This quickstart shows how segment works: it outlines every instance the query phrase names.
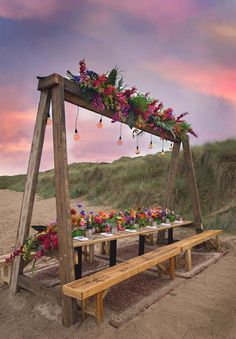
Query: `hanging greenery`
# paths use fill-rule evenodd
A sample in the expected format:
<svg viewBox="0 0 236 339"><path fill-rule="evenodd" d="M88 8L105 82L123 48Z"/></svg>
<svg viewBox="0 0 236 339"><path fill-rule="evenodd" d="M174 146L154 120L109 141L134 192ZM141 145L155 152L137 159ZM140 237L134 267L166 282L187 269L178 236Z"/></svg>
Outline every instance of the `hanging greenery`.
<svg viewBox="0 0 236 339"><path fill-rule="evenodd" d="M184 138L188 132L197 137L190 124L186 122L183 118L187 113L184 113L178 116L173 114L173 109L164 107L161 101L156 99L151 98L149 93L144 94L137 91L135 87L128 89L124 86L123 78L119 75L119 71L117 67L113 68L108 74L98 74L93 71L88 70L84 59L79 62L80 68L80 75L74 75L69 71L67 71L68 78L80 85L83 99L92 104L94 108L100 112L102 112L106 109L111 111L114 113L112 122L118 121L123 122L128 124L130 128L143 128L148 127L155 131L159 132L162 138L166 139L171 135L176 138L184 139Z"/></svg>

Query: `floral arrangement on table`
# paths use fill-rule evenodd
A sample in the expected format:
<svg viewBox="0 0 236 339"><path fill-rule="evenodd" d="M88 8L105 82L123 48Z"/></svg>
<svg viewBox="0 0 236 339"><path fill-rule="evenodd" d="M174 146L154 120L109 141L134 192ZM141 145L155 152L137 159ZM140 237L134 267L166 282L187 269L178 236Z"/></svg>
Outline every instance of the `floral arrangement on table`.
<svg viewBox="0 0 236 339"><path fill-rule="evenodd" d="M101 211L95 214L93 211L87 212L83 210L81 205L77 205L80 209L71 208L71 220L73 229L72 233L72 237L96 234L103 232L110 232L115 233L125 231L125 229L139 229L149 225L173 222L179 217L175 212L158 206L158 207L150 209L146 208L128 209L121 211L112 210L108 212ZM58 248L58 244L57 223L55 219L46 226L32 226L37 232L26 239L24 245L14 250L10 256L6 260L6 262L13 262L16 256L22 255L23 260L34 260L33 268L37 259L38 259L47 254L47 252L59 249Z"/></svg>
<svg viewBox="0 0 236 339"><path fill-rule="evenodd" d="M114 113L112 122L118 121L126 123L132 128L141 128L148 127L159 133L163 139L167 139L170 134L174 137L183 139L186 133L190 133L197 137L190 124L186 122L183 118L187 113L180 114L179 116L173 115L173 108L166 108L160 100L151 98L149 93L144 94L137 91L136 86L128 89L124 85L123 79L119 74L118 68L114 68L107 74L99 74L93 71L88 70L84 59L79 62L79 75L74 75L69 71L67 71L68 78L80 85L82 97L88 102L91 103L95 110L102 112L106 109L111 111Z"/></svg>

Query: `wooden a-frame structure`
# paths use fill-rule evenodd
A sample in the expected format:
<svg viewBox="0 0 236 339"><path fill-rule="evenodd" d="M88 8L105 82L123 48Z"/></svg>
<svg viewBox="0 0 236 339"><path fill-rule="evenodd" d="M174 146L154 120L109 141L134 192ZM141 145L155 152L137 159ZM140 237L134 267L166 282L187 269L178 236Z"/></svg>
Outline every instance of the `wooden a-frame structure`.
<svg viewBox="0 0 236 339"><path fill-rule="evenodd" d="M21 246L29 234L40 163L44 140L46 126L51 101L52 103L53 135L56 196L56 207L58 227L60 279L61 286L74 280L75 278L72 239L72 231L70 207L67 152L65 117L65 101L95 112L112 119L113 113L108 111L99 112L82 98L80 86L73 82L57 74L53 74L47 77L39 78L38 89L41 92L30 155L24 192L19 220L16 245ZM166 139L174 143L167 182L164 206L172 207L172 198L177 170L178 158L181 143L182 143L193 211L194 221L194 225L197 231L202 231L202 224L200 206L190 145L188 135L183 142L170 133ZM15 294L21 286L26 289L32 290L29 281L24 279L23 272L23 263L21 257L16 257L14 261L10 289ZM76 301L73 299L62 294L62 306L63 324L68 327L76 322ZM159 133L148 128L140 128L140 129L157 136L162 137Z"/></svg>

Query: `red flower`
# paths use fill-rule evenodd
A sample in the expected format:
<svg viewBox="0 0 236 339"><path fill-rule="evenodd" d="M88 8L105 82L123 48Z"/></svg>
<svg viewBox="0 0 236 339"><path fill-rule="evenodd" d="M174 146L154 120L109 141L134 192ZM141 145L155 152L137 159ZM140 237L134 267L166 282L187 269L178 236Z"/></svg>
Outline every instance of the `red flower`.
<svg viewBox="0 0 236 339"><path fill-rule="evenodd" d="M72 208L71 210L71 214L74 215L77 213L75 209Z"/></svg>

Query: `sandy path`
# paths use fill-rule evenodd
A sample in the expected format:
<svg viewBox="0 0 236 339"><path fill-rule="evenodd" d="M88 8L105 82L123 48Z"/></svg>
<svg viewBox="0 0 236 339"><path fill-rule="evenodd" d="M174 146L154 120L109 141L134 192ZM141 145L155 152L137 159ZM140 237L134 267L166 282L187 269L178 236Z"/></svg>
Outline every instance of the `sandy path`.
<svg viewBox="0 0 236 339"><path fill-rule="evenodd" d="M198 339L219 338L236 339L236 267L235 263L236 257L236 236L224 236L223 246L230 248L230 252L222 258L215 264L211 266L191 280L187 280L181 285L139 315L117 329L109 325L107 319L99 328L90 316L82 325L75 325L66 330L55 316L57 309L42 306L39 300L28 292L20 292L13 298L5 288L0 287L0 338L19 339L28 339L37 338L44 339L53 338L57 339L64 338L108 338L121 339L126 338L138 339L144 338L173 339L177 338ZM0 227L1 245L0 250L4 252L14 245L15 233L22 194L8 191L0 191ZM50 199L45 201L36 200L36 208L34 213L33 222L43 223L55 215L52 212L55 199ZM39 307L47 312L47 317L43 317L38 311Z"/></svg>

